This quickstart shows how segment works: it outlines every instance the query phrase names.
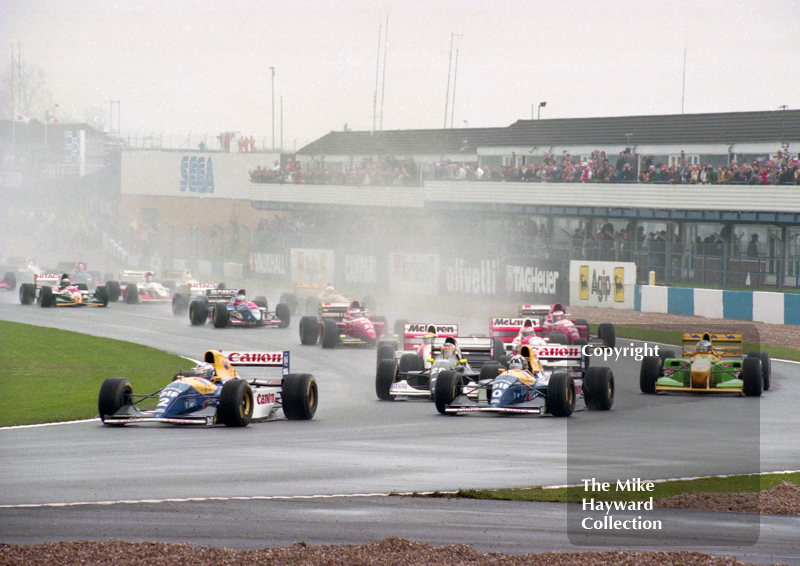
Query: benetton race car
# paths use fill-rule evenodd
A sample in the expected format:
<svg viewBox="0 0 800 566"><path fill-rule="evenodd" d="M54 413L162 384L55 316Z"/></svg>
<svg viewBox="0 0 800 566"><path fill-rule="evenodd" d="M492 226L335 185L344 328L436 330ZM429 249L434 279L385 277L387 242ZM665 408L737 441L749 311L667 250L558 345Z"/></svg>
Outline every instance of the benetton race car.
<svg viewBox="0 0 800 566"><path fill-rule="evenodd" d="M521 305L517 318L491 318L491 336L499 338L505 343L510 344L514 339L523 325L531 326L535 335L548 339L551 343L584 344L597 341L611 348L615 347L615 329L612 323L602 323L598 325L598 333L596 339L590 336L588 322L584 319L572 319L565 313L564 306L560 302L552 305ZM507 349L512 349L507 345Z"/></svg>
<svg viewBox="0 0 800 566"><path fill-rule="evenodd" d="M399 350L395 357L379 360L376 372L376 394L380 400L393 400L397 396L432 398L438 375L446 371L453 371L461 375L465 381L476 381L480 379L483 369L492 358L492 346L489 338L472 337L438 336L431 332L424 334L421 344L415 350Z"/></svg>
<svg viewBox="0 0 800 566"><path fill-rule="evenodd" d="M289 372L289 352L223 352L210 350L205 352L202 362L190 371L179 372L167 386L151 394L134 394L130 381L122 377L112 377L105 380L100 389L98 400L98 412L104 425L119 426L134 423L159 423L201 425L223 424L230 427L245 427L252 421L262 421L275 419L277 409L282 408L285 417L290 420L312 420L317 407L318 393L315 377L310 374L294 374ZM281 377L276 378L242 378L236 370L237 366L282 367ZM157 398L156 409L140 409L140 404Z"/></svg>
<svg viewBox="0 0 800 566"><path fill-rule="evenodd" d="M771 363L769 354L765 352L752 352L743 358L742 335L726 333L684 333L682 340L682 358L676 358L673 351L662 351L660 356L648 356L643 359L640 370L640 388L643 393L654 393L676 391L700 393L734 393L747 396L759 396L770 387Z"/></svg>
<svg viewBox="0 0 800 566"><path fill-rule="evenodd" d="M300 321L299 332L301 344L306 345L313 345L320 341L323 348L331 348L341 345L363 345L372 346L377 344L378 340L384 336L386 323L385 317L372 315L358 300L353 302L322 303L319 307L318 316L303 316Z"/></svg>
<svg viewBox="0 0 800 566"><path fill-rule="evenodd" d="M19 296L21 304L29 305L36 301L41 307L62 306L71 306L75 307L86 306L107 307L109 300L106 287L98 285L94 292L90 292L85 283L72 284L66 273L61 275L57 274L44 274L34 275L34 283L24 283L20 285Z"/></svg>
<svg viewBox="0 0 800 566"><path fill-rule="evenodd" d="M483 366L478 382L467 380L456 372L446 371L440 373L434 391L434 402L439 413L450 415L477 412L542 415L548 413L554 416L570 416L574 411L577 397L583 397L587 408L591 410L609 410L613 404L615 387L613 373L608 367L587 367L588 359L581 352L582 346L547 344L541 337L529 344L521 345L520 353L510 358L507 368L494 361Z"/></svg>
<svg viewBox="0 0 800 566"><path fill-rule="evenodd" d="M287 305L279 303L274 312L269 311L266 297L258 296L252 301L247 300L245 289L209 289L192 301L189 308L189 317L192 325L204 325L207 320L211 320L215 328L224 328L228 326L247 326L285 328L290 325L291 316Z"/></svg>

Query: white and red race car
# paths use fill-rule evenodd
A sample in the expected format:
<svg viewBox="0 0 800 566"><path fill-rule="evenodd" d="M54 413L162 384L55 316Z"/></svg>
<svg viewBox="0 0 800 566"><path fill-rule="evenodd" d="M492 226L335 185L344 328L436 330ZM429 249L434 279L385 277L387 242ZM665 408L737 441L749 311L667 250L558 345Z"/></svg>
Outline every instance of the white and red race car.
<svg viewBox="0 0 800 566"><path fill-rule="evenodd" d="M117 280L107 281L105 284L109 291L109 298L113 303L121 298L126 304L144 304L167 303L171 302L171 293L168 288L156 280L156 272L151 270L142 271L138 270L120 270Z"/></svg>
<svg viewBox="0 0 800 566"><path fill-rule="evenodd" d="M563 304L555 303L551 305L521 305L518 318L493 318L490 324L492 337L500 339L505 345L507 350L512 351L514 341L518 343L526 337L535 335L545 339L550 343L573 344L581 345L597 341L612 349L615 344L615 330L612 323L599 323L596 337L591 337L588 322L584 319L573 319L565 311Z"/></svg>

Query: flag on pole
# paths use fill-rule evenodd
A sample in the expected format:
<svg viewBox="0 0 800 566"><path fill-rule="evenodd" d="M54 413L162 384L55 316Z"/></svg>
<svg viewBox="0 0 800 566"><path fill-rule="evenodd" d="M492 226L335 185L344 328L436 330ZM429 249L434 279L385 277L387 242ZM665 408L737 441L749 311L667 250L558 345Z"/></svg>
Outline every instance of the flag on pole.
<svg viewBox="0 0 800 566"><path fill-rule="evenodd" d="M19 122L26 123L26 124L30 122L31 118L25 116L21 114L17 114L16 117L16 121Z"/></svg>

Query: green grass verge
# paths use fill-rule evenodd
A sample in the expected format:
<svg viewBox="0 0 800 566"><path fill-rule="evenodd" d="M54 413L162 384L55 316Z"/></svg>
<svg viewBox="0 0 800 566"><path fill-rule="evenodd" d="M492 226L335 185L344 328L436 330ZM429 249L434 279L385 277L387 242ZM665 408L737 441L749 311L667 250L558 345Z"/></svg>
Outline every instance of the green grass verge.
<svg viewBox="0 0 800 566"><path fill-rule="evenodd" d="M151 393L166 385L178 370L192 368L192 363L184 358L152 348L117 340L95 337L68 331L0 321L0 333L3 337L3 385L1 398L0 426L7 426L65 421L97 417L98 392L106 377L119 376L129 378L136 393Z"/></svg>
<svg viewBox="0 0 800 566"><path fill-rule="evenodd" d="M443 497L519 501L562 502L580 502L585 498L591 497L598 501L642 501L650 498L659 499L687 493L733 493L756 492L776 486L785 481L800 485L800 471L789 473L774 473L662 481L654 482L653 491L617 491L613 482L610 491L586 491L583 485L577 486L550 488L539 487L512 489L484 490L462 490L452 493L438 492L424 495L428 497Z"/></svg>

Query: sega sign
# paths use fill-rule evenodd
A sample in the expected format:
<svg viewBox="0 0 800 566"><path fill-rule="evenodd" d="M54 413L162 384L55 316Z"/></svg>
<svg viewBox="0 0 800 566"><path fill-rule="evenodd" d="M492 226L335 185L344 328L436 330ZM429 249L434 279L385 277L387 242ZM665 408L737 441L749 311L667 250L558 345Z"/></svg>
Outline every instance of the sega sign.
<svg viewBox="0 0 800 566"><path fill-rule="evenodd" d="M214 194L214 180L213 163L211 157L195 156L184 156L181 161L180 168L180 192L188 192L202 194Z"/></svg>

